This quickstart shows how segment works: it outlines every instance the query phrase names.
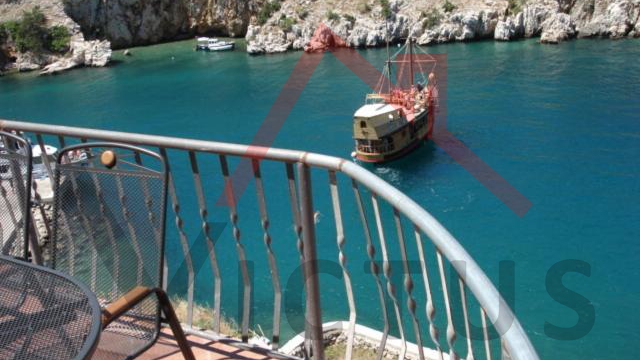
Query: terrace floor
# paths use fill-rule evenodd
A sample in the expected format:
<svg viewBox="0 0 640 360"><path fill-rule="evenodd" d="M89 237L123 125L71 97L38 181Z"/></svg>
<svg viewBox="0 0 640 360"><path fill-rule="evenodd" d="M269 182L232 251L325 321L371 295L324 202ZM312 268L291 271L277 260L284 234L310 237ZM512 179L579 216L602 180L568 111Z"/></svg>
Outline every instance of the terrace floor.
<svg viewBox="0 0 640 360"><path fill-rule="evenodd" d="M201 338L194 336L188 336L192 349L197 360L219 360L223 359L228 360L278 360L273 357L237 347L230 344ZM169 329L163 329L162 333L159 338L156 344L141 356L137 359L144 360L180 360L184 359Z"/></svg>

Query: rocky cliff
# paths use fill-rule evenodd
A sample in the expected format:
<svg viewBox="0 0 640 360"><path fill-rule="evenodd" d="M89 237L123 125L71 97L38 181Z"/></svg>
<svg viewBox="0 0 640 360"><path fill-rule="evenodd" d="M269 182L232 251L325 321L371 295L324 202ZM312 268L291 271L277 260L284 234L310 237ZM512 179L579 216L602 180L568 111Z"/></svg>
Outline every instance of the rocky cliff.
<svg viewBox="0 0 640 360"><path fill-rule="evenodd" d="M249 27L246 36L248 53L267 53L280 52L292 49L303 49L320 23L325 23L350 46L359 47L379 46L385 44L387 31L391 42L400 41L408 36L417 38L419 44L425 45L455 41L468 41L480 39L493 39L503 41L532 37L540 37L540 42L555 43L577 37L640 37L640 0L447 0L443 1L407 0L364 0L338 1L285 0L278 9L261 26L255 18ZM388 31L384 28L386 16Z"/></svg>
<svg viewBox="0 0 640 360"><path fill-rule="evenodd" d="M106 40L86 40L82 33L79 25L66 14L62 0L0 0L0 23L20 20L24 11L32 11L36 6L40 9L46 18L47 26L62 26L68 29L70 36L68 51L64 54L60 54L44 51L36 53L30 51L24 52L19 52L10 44L0 44L0 73L8 68L23 71L43 70L42 74L52 74L80 66L92 66L101 67L107 65L111 58L112 52L110 43Z"/></svg>
<svg viewBox="0 0 640 360"><path fill-rule="evenodd" d="M79 24L85 36L93 38L107 38L115 49L137 45L143 45L178 39L199 34L212 33L234 37L245 36L252 15L257 12L262 1L250 0L64 0L65 12Z"/></svg>
<svg viewBox="0 0 640 360"><path fill-rule="evenodd" d="M38 69L52 63L58 64L47 68L47 72L80 65L104 65L111 56L110 46L120 48L154 43L188 37L198 34L213 34L247 38L247 52L255 54L304 49L321 23L325 24L349 46L367 47L384 45L387 34L392 42L400 41L408 36L414 36L421 45L481 39L493 39L503 41L529 37L540 37L541 42L555 43L576 37L640 37L640 0L180 0L0 0L0 22L18 18L23 11L38 6L44 11L50 23L67 27L73 36L69 53L62 57L49 54L19 54L9 51L0 54L0 65L8 62L21 70Z"/></svg>

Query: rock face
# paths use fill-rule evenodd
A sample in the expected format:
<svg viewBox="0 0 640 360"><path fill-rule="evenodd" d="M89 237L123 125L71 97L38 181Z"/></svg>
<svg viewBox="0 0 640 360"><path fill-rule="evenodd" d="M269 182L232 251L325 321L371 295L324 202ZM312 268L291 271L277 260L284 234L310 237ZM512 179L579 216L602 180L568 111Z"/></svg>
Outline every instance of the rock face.
<svg viewBox="0 0 640 360"><path fill-rule="evenodd" d="M556 13L549 17L542 25L543 31L540 40L543 43L550 43L557 44L557 43L574 37L576 33L574 22L568 14L560 13Z"/></svg>
<svg viewBox="0 0 640 360"><path fill-rule="evenodd" d="M506 41L521 37L524 33L524 18L523 13L519 13L515 18L511 17L506 20L502 20L497 23L494 33L494 39L502 41Z"/></svg>
<svg viewBox="0 0 640 360"><path fill-rule="evenodd" d="M83 34L86 40L103 39L109 40L115 49L154 43L211 32L219 35L246 36L248 53L270 53L305 49L322 22L350 46L357 47L382 46L388 40L393 43L402 41L411 35L424 45L456 41L468 41L490 38L503 41L540 36L542 42L554 43L576 37L640 37L640 0L449 0L447 7L444 0L390 0L385 4L377 0L318 1L314 0L0 0L0 21L17 18L22 11L36 5L40 6L53 24L61 24L72 30L72 34ZM38 65L39 61L25 57L21 63L24 69ZM280 4L265 15L266 4L276 2Z"/></svg>
<svg viewBox="0 0 640 360"><path fill-rule="evenodd" d="M67 28L72 36L67 54L35 53L30 52L20 53L12 49L0 49L0 53L11 53L16 61L10 64L5 54L5 62L0 61L0 70L8 65L20 71L31 71L43 69L42 73L53 73L79 66L105 66L111 60L111 47L109 42L102 40L85 41L80 26L69 17L65 12L63 0L0 0L0 22L19 19L24 11L29 11L37 5L47 18L47 26L63 26Z"/></svg>
<svg viewBox="0 0 640 360"><path fill-rule="evenodd" d="M304 51L309 52L322 52L326 50L331 47L346 47L347 43L341 38L335 34L329 27L322 23L317 29L314 34L307 46L305 46Z"/></svg>
<svg viewBox="0 0 640 360"><path fill-rule="evenodd" d="M306 0L285 0L279 11L274 12L264 25L251 24L247 36L247 50L251 53L279 52L304 48L321 22L326 24L351 47L368 47L385 45L387 36L392 43L402 41L409 36L417 38L419 44L426 45L456 41L469 41L489 38L506 41L522 38L540 37L542 43L556 43L576 37L640 37L640 0L496 0L452 0L454 8L445 9L441 2L390 0L388 9L390 14L385 25L382 6L376 1L368 1L363 13L361 6L363 2L352 0L343 2L338 6L330 6L325 2ZM294 19L298 23L289 29L281 28L279 24L282 18ZM299 16L301 7L305 9L303 18Z"/></svg>
<svg viewBox="0 0 640 360"><path fill-rule="evenodd" d="M259 8L256 0L108 0L65 0L65 12L79 24L86 37L93 38L105 38L111 41L114 48L120 48L172 40L201 33L214 32L222 35L235 36L244 36L247 31L251 15L256 13Z"/></svg>
<svg viewBox="0 0 640 360"><path fill-rule="evenodd" d="M593 7L588 7L589 10L593 9L592 17L578 20L578 31L580 37L602 37L621 38L629 35L633 36L637 36L637 32L640 27L639 19L640 13L640 2L636 0L635 2L629 1L623 1L608 3L593 2Z"/></svg>
<svg viewBox="0 0 640 360"><path fill-rule="evenodd" d="M69 54L65 57L44 67L40 74L44 75L57 73L71 69L80 66L102 67L107 65L111 59L112 52L111 47L109 42L105 40L101 41L100 40L86 41L79 36L71 42L71 49Z"/></svg>
<svg viewBox="0 0 640 360"><path fill-rule="evenodd" d="M487 11L482 10L478 11L470 11L463 13L456 13L450 16L446 22L435 28L427 30L418 39L418 44L425 45L455 41L466 41L493 37L498 21L498 13L494 11Z"/></svg>

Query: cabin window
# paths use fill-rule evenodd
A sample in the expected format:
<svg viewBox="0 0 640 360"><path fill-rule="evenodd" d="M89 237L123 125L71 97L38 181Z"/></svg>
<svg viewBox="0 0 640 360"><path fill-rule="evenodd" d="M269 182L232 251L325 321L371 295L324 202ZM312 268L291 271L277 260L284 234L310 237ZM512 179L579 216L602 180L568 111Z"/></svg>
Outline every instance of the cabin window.
<svg viewBox="0 0 640 360"><path fill-rule="evenodd" d="M366 121L361 121L360 123L360 127L362 128L366 128L367 126L367 125Z"/></svg>

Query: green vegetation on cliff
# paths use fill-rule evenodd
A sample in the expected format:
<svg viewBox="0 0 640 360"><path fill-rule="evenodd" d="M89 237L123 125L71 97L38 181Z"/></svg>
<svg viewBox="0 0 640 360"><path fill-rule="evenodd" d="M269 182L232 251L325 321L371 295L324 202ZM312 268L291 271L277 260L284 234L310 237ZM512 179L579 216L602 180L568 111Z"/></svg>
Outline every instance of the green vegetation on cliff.
<svg viewBox="0 0 640 360"><path fill-rule="evenodd" d="M433 8L425 12L424 10L421 14L422 22L422 29L427 30L432 28L440 24L443 18L442 14L435 8Z"/></svg>
<svg viewBox="0 0 640 360"><path fill-rule="evenodd" d="M69 47L70 38L71 36L67 28L63 26L55 26L49 29L50 42L49 49L54 52L62 53L68 51Z"/></svg>
<svg viewBox="0 0 640 360"><path fill-rule="evenodd" d="M290 31L292 30L292 26L297 23L297 19L290 17L288 17L284 14L282 14L279 21L279 25L282 30L286 31Z"/></svg>
<svg viewBox="0 0 640 360"><path fill-rule="evenodd" d="M272 14L280 10L281 6L280 1L278 0L274 0L266 2L263 7L260 10L257 17L258 19L258 24L263 25L268 21Z"/></svg>
<svg viewBox="0 0 640 360"><path fill-rule="evenodd" d="M392 13L390 4L388 0L379 0L380 4L382 8L382 16L386 19L390 17Z"/></svg>
<svg viewBox="0 0 640 360"><path fill-rule="evenodd" d="M23 53L29 51L38 53L46 51L57 53L63 53L69 50L70 33L67 28L60 26L55 26L47 29L47 20L41 9L37 6L30 11L24 11L21 20L0 23L0 44L6 44L11 42L19 52Z"/></svg>
<svg viewBox="0 0 640 360"><path fill-rule="evenodd" d="M455 4L452 3L448 0L446 0L444 4L443 5L443 9L445 13L450 13L454 11L458 8Z"/></svg>
<svg viewBox="0 0 640 360"><path fill-rule="evenodd" d="M340 19L340 15L337 13L331 10L327 12L326 17L328 20L333 21L337 21Z"/></svg>
<svg viewBox="0 0 640 360"><path fill-rule="evenodd" d="M526 1L524 0L508 0L508 14L514 15L522 11L522 10L525 4L526 6Z"/></svg>

